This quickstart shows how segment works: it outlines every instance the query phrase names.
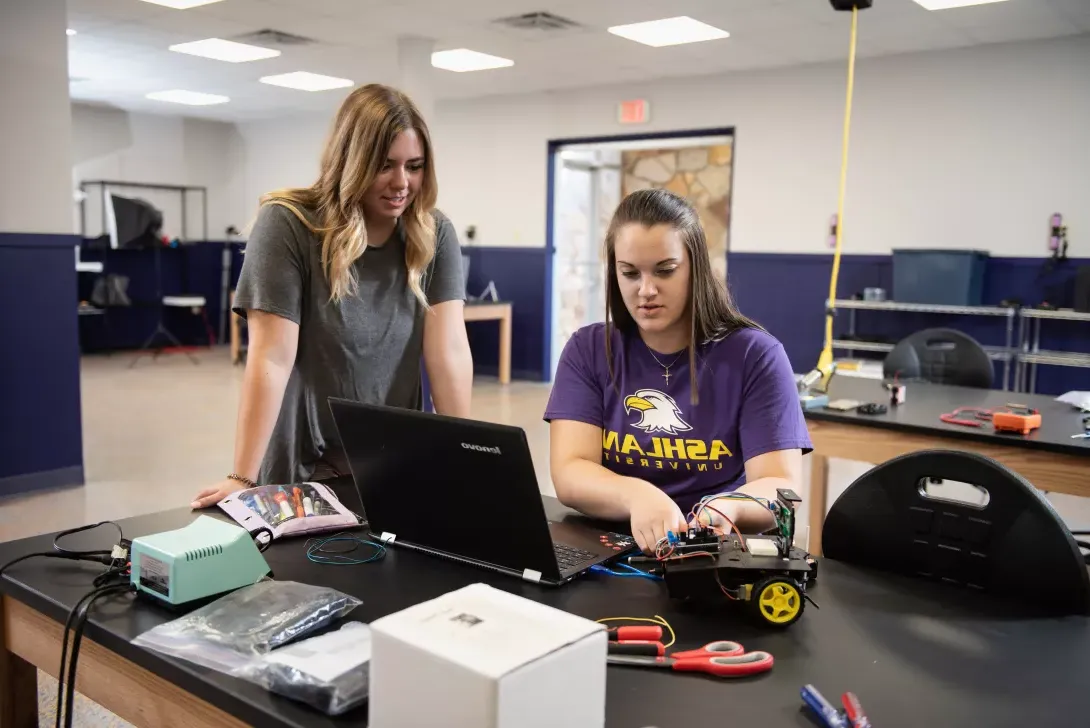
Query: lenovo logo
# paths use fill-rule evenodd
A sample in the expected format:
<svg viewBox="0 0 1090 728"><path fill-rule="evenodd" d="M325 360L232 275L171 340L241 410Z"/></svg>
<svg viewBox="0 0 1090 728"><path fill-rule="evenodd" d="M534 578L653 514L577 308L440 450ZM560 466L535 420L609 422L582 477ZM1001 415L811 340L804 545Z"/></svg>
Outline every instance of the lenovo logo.
<svg viewBox="0 0 1090 728"><path fill-rule="evenodd" d="M463 442L461 445L462 448L475 451L499 455L502 454L499 447L491 447Z"/></svg>

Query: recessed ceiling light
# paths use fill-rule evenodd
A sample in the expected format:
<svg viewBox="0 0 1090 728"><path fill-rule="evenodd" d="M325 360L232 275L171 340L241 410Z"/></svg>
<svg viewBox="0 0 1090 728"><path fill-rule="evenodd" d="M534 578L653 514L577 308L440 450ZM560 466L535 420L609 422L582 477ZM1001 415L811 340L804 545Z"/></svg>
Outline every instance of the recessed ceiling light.
<svg viewBox="0 0 1090 728"><path fill-rule="evenodd" d="M66 31L66 35L70 37L71 36L77 35L77 31L73 29L67 27Z"/></svg>
<svg viewBox="0 0 1090 728"><path fill-rule="evenodd" d="M299 71L262 77L259 81L266 84L307 91L321 91L349 87L355 84L352 80Z"/></svg>
<svg viewBox="0 0 1090 728"><path fill-rule="evenodd" d="M182 10L223 1L221 0L143 0L144 2Z"/></svg>
<svg viewBox="0 0 1090 728"><path fill-rule="evenodd" d="M1007 0L914 0L920 5L928 10L939 10L1002 2Z"/></svg>
<svg viewBox="0 0 1090 728"><path fill-rule="evenodd" d="M728 32L696 20L686 15L664 19L611 27L607 29L611 33L650 46L659 47L721 39L729 37Z"/></svg>
<svg viewBox="0 0 1090 728"><path fill-rule="evenodd" d="M433 67L456 72L462 72L486 70L513 66L515 61L463 48L443 51L434 52L431 57L431 62Z"/></svg>
<svg viewBox="0 0 1090 728"><path fill-rule="evenodd" d="M261 60L280 56L281 51L217 38L210 38L202 40L178 44L169 46L169 50L181 53L234 63Z"/></svg>
<svg viewBox="0 0 1090 728"><path fill-rule="evenodd" d="M182 90L165 90L146 94L146 98L154 100L197 106L212 105L229 102L229 97L220 95Z"/></svg>

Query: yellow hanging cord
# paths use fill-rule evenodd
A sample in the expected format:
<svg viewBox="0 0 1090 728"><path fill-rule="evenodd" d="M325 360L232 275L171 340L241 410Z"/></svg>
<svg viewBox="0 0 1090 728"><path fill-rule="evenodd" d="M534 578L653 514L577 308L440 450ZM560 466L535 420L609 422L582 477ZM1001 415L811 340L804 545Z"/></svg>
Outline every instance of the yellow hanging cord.
<svg viewBox="0 0 1090 728"><path fill-rule="evenodd" d="M834 254L825 320L824 346L818 361L818 369L824 373L829 372L833 362L833 321L841 253L841 246L844 227L844 210L851 116L854 80L858 18L858 7L852 7L852 13L847 88L842 144L842 161L840 173L835 244Z"/></svg>

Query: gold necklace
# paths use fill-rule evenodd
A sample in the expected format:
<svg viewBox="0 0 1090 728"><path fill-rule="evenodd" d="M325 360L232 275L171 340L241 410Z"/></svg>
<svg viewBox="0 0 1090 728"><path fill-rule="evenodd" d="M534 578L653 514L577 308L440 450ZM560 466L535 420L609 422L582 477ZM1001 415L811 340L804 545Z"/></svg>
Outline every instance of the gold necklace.
<svg viewBox="0 0 1090 728"><path fill-rule="evenodd" d="M680 352L669 365L664 365L646 343L644 342L646 348L652 357L664 370L664 376L667 386L669 386L670 376L670 367L674 366L680 358L684 355L685 351Z"/></svg>

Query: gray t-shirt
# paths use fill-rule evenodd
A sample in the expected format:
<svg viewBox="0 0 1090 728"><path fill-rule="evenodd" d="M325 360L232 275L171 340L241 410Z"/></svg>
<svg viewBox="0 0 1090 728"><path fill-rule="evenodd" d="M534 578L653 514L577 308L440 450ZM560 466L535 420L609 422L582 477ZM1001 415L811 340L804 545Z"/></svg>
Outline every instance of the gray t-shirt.
<svg viewBox="0 0 1090 728"><path fill-rule="evenodd" d="M280 205L263 205L247 242L233 310L243 317L250 308L282 316L300 325L296 361L286 389L281 410L259 472L259 484L297 483L312 478L319 461L339 463L345 462L327 401L330 395L368 403L415 409L422 408L421 360L423 345L424 308L410 291L404 256L404 239L401 224L386 244L368 248L355 265L359 292L334 304L320 261L320 240L288 209ZM456 233L449 219L436 210L436 251L421 283L430 305L465 298L461 252Z"/></svg>

